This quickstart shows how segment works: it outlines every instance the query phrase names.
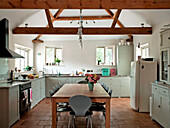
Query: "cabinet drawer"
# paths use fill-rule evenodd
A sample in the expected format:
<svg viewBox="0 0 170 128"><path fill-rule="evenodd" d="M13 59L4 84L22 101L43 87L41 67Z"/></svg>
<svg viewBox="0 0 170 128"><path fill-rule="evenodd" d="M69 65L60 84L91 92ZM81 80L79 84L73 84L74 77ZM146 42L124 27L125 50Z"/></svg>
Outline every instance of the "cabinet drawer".
<svg viewBox="0 0 170 128"><path fill-rule="evenodd" d="M156 86L152 86L152 92L157 93L159 93L160 92L160 88Z"/></svg>
<svg viewBox="0 0 170 128"><path fill-rule="evenodd" d="M168 89L160 88L160 94L167 96L169 96L169 90Z"/></svg>

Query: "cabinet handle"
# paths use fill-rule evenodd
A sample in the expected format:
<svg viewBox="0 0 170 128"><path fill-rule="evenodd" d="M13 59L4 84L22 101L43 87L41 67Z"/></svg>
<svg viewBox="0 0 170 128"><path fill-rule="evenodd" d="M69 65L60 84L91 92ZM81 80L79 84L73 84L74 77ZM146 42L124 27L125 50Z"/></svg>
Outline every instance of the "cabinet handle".
<svg viewBox="0 0 170 128"><path fill-rule="evenodd" d="M160 104L158 107L161 108Z"/></svg>
<svg viewBox="0 0 170 128"><path fill-rule="evenodd" d="M163 92L166 93L166 91Z"/></svg>
<svg viewBox="0 0 170 128"><path fill-rule="evenodd" d="M157 88L154 89L157 90Z"/></svg>

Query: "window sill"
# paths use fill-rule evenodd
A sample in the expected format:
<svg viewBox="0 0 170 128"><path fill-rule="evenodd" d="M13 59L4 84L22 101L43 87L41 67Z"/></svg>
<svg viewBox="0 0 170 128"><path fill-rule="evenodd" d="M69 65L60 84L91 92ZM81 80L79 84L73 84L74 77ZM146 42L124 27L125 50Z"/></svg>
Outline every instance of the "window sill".
<svg viewBox="0 0 170 128"><path fill-rule="evenodd" d="M44 67L64 67L66 65L44 65Z"/></svg>
<svg viewBox="0 0 170 128"><path fill-rule="evenodd" d="M116 67L116 65L94 65L97 67Z"/></svg>

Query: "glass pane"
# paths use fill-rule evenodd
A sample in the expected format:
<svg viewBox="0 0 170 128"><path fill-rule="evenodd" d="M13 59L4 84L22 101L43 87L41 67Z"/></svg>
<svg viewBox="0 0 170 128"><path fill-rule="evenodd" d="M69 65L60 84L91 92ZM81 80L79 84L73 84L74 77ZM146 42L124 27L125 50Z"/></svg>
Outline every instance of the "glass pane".
<svg viewBox="0 0 170 128"><path fill-rule="evenodd" d="M23 71L25 67L25 59L23 59L25 58L21 59L21 70ZM21 50L21 55L25 57L25 51L23 50Z"/></svg>
<svg viewBox="0 0 170 128"><path fill-rule="evenodd" d="M57 58L61 60L62 60L62 49L61 48L57 48L56 51L56 60Z"/></svg>
<svg viewBox="0 0 170 128"><path fill-rule="evenodd" d="M28 52L25 52L25 67L29 66L28 63Z"/></svg>
<svg viewBox="0 0 170 128"><path fill-rule="evenodd" d="M96 51L96 64L98 64L98 60L101 60L101 63L104 63L104 48L97 48Z"/></svg>
<svg viewBox="0 0 170 128"><path fill-rule="evenodd" d="M145 52L146 54L145 50L147 49L142 49L142 54L141 58L146 58Z"/></svg>
<svg viewBox="0 0 170 128"><path fill-rule="evenodd" d="M149 48L146 48L145 53L147 59L149 56Z"/></svg>
<svg viewBox="0 0 170 128"><path fill-rule="evenodd" d="M104 64L108 65L112 65L113 61L113 53L112 55L113 51L112 48L106 48L106 63Z"/></svg>
<svg viewBox="0 0 170 128"><path fill-rule="evenodd" d="M54 52L54 48L46 48L46 63L54 63L54 55L55 57Z"/></svg>
<svg viewBox="0 0 170 128"><path fill-rule="evenodd" d="M21 69L20 63L21 59L17 58L16 60L15 58L15 68L16 66L18 70ZM17 48L16 50L16 54L17 52L19 55L21 50Z"/></svg>
<svg viewBox="0 0 170 128"><path fill-rule="evenodd" d="M167 82L168 78L168 51L162 51L162 80L166 80Z"/></svg>

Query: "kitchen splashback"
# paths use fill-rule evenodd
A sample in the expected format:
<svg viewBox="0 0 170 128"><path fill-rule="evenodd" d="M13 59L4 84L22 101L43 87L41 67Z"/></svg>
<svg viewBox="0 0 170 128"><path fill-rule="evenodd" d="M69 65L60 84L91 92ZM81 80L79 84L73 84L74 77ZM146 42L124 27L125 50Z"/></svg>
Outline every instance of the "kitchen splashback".
<svg viewBox="0 0 170 128"><path fill-rule="evenodd" d="M3 80L5 80L9 77L8 72L9 68L8 61L7 59L0 59L0 81Z"/></svg>

